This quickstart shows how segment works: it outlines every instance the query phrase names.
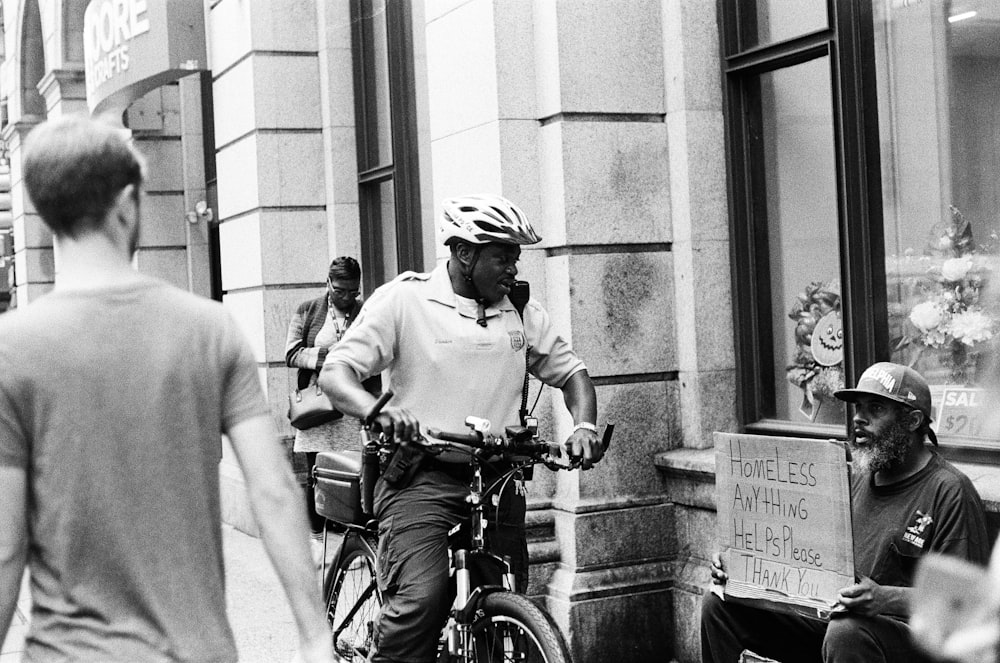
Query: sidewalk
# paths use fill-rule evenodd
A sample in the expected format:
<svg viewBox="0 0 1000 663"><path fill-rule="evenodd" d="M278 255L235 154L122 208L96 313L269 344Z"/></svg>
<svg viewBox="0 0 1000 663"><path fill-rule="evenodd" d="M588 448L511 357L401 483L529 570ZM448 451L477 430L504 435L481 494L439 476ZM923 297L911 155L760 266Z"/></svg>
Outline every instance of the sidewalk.
<svg viewBox="0 0 1000 663"><path fill-rule="evenodd" d="M23 579L15 613L12 618L6 639L0 649L0 663L15 663L20 661L23 648L23 643L27 630L27 618L30 608L30 602L28 598L28 578L26 573Z"/></svg>
<svg viewBox="0 0 1000 663"><path fill-rule="evenodd" d="M284 663L291 660L297 650L297 638L293 619L282 589L260 540L224 524L223 529L223 542L226 572L227 610L240 656L240 663ZM16 663L20 660L27 628L27 617L30 612L26 576L18 603L18 607L6 640L0 650L0 663ZM337 545L337 537L331 536L331 547Z"/></svg>

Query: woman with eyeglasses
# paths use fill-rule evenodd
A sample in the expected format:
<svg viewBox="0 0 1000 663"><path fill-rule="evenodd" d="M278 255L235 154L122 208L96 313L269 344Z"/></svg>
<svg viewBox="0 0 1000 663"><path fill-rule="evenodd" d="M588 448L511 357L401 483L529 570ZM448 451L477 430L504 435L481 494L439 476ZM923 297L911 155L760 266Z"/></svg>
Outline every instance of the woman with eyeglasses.
<svg viewBox="0 0 1000 663"><path fill-rule="evenodd" d="M356 317L361 306L360 293L361 270L357 261L352 257L342 256L333 260L329 267L326 292L319 297L300 303L290 323L286 343L286 365L298 369L297 388L301 390L313 387L330 348L338 342ZM323 451L355 449L359 448L359 421L350 417L344 417L310 428L296 431L293 451L306 454L307 466L310 470L310 479L306 487L307 507L312 533L312 550L317 567L322 564L325 519L316 513L311 469L315 464L317 453ZM365 385L373 394L378 392L379 383Z"/></svg>

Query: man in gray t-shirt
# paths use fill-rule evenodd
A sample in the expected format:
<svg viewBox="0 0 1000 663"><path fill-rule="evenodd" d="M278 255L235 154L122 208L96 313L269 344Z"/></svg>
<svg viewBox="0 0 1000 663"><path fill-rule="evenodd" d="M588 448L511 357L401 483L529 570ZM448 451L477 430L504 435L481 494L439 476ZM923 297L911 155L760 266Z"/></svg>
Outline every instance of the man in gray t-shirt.
<svg viewBox="0 0 1000 663"><path fill-rule="evenodd" d="M33 611L26 646L27 661L236 661L237 654L225 610L218 471L222 433L229 437L247 481L249 497L265 544L287 594L298 630L302 660L333 661L330 638L318 599L300 493L276 437L250 349L224 307L133 271L131 264L140 225L142 161L119 130L80 116L45 122L28 137L24 181L37 210L54 234L60 267L54 291L23 308L0 316L0 579L0 642L9 626L25 565L29 569Z"/></svg>

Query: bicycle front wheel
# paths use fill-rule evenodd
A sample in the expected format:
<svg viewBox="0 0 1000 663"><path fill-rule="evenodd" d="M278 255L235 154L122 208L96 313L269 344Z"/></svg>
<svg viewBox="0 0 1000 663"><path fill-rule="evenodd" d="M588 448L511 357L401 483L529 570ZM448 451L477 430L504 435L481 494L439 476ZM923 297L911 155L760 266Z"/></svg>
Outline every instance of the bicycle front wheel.
<svg viewBox="0 0 1000 663"><path fill-rule="evenodd" d="M374 548L356 534L350 533L345 538L336 564L331 567L324 582L324 595L328 623L331 629L336 653L349 663L364 663L372 647L374 626L381 607L381 598L376 581Z"/></svg>
<svg viewBox="0 0 1000 663"><path fill-rule="evenodd" d="M472 626L474 663L572 663L571 654L561 634L549 615L523 595L510 592L495 592L484 597L480 606L480 616Z"/></svg>

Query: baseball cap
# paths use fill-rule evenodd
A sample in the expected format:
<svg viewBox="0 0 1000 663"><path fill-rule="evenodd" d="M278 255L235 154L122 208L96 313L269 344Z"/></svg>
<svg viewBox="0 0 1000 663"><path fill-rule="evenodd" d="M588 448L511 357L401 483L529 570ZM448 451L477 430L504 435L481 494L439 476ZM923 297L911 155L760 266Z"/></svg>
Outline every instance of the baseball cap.
<svg viewBox="0 0 1000 663"><path fill-rule="evenodd" d="M907 406L923 413L928 425L932 420L931 412L932 402L929 386L925 379L915 370L907 366L889 362L880 362L872 365L864 371L854 388L837 390L833 393L838 399L848 402L856 402L861 395L875 395ZM934 444L938 444L936 434L928 427L928 436Z"/></svg>

